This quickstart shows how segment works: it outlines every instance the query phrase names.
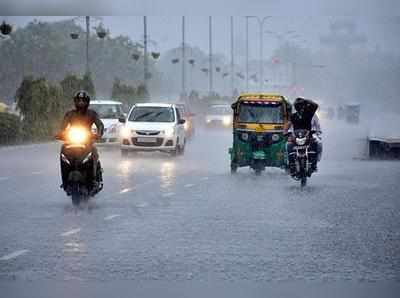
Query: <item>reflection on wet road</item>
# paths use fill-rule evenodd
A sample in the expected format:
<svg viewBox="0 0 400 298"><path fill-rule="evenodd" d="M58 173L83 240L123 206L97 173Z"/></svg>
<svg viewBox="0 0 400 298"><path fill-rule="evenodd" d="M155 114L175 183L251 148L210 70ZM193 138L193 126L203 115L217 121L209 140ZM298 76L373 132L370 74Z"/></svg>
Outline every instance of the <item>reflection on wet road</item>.
<svg viewBox="0 0 400 298"><path fill-rule="evenodd" d="M94 199L76 209L58 186L60 182L57 157L59 144L45 144L0 151L0 183L2 207L0 211L0 280L20 279L25 280L132 280L299 280L336 280L351 279L382 280L399 280L400 258L400 207L398 200L400 171L399 162L356 160L339 149L350 141L327 131L323 161L308 187L303 191L279 169L269 169L258 178L247 168L240 169L235 177L230 175L228 149L231 144L231 132L226 130L199 130L193 140L188 143L184 156L173 157L165 153L140 153L122 157L118 149L100 148L105 184L104 190ZM31 155L31 159L28 163L20 156Z"/></svg>

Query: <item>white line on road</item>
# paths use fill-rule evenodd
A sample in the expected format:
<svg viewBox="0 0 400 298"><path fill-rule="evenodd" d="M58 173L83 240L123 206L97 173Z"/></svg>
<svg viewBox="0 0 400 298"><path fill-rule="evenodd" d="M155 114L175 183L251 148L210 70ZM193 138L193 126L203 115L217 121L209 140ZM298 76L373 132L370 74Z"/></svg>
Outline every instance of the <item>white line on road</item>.
<svg viewBox="0 0 400 298"><path fill-rule="evenodd" d="M33 170L32 175L39 175L43 173L40 171L34 171Z"/></svg>
<svg viewBox="0 0 400 298"><path fill-rule="evenodd" d="M61 236L65 237L68 236L75 234L79 232L80 232L81 229L79 228L75 229L74 229L61 234Z"/></svg>
<svg viewBox="0 0 400 298"><path fill-rule="evenodd" d="M162 194L162 197L170 197L175 195L175 193L173 192L168 192L170 193L166 193Z"/></svg>
<svg viewBox="0 0 400 298"><path fill-rule="evenodd" d="M200 179L203 181L208 180L210 178L208 177L204 177Z"/></svg>
<svg viewBox="0 0 400 298"><path fill-rule="evenodd" d="M10 178L8 177L0 177L0 181L8 180Z"/></svg>
<svg viewBox="0 0 400 298"><path fill-rule="evenodd" d="M121 216L122 215L116 214L112 215L111 215L104 218L104 220L107 220L108 221Z"/></svg>
<svg viewBox="0 0 400 298"><path fill-rule="evenodd" d="M148 206L148 203L144 202L140 203L138 203L134 205L138 208L144 208Z"/></svg>
<svg viewBox="0 0 400 298"><path fill-rule="evenodd" d="M122 189L119 193L121 194L129 192L133 190L135 188L126 188Z"/></svg>
<svg viewBox="0 0 400 298"><path fill-rule="evenodd" d="M10 254L4 256L0 258L0 261L4 261L12 259L24 254L28 252L30 250L19 250L17 251L16 251Z"/></svg>
<svg viewBox="0 0 400 298"><path fill-rule="evenodd" d="M194 186L194 184L188 184L184 185L185 188L189 188Z"/></svg>

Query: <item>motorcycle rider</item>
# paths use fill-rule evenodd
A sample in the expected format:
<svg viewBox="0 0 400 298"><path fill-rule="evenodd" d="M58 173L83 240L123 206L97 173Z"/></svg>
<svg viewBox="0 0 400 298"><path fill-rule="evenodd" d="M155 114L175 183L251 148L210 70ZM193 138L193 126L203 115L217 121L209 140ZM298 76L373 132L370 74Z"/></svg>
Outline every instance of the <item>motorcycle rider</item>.
<svg viewBox="0 0 400 298"><path fill-rule="evenodd" d="M311 139L310 149L318 154L317 156L311 155L311 166L313 171L317 171L317 162L320 160L322 152L322 145L320 136L321 134L321 130L318 117L316 114L318 108L318 104L311 100L299 97L295 99L294 106L296 112L290 115L290 119L288 123L284 129L284 133L287 137L289 134L289 130L293 130L304 129L314 133ZM287 158L289 170L292 175L295 171L294 156L290 154L293 150L295 144L289 139L286 145Z"/></svg>
<svg viewBox="0 0 400 298"><path fill-rule="evenodd" d="M56 136L60 137L63 133L69 126L76 125L82 126L86 128L91 132L92 125L95 124L97 131L97 137L102 137L104 130L104 126L98 115L95 111L88 108L90 103L90 97L88 93L83 90L79 90L73 97L75 109L68 111L65 115L61 127L61 132ZM100 186L96 179L97 175L97 171L101 171L101 169L98 152L96 147L92 145L93 168L92 185L92 189L96 189ZM61 161L61 169L62 183L61 187L66 191L68 176L68 170ZM63 151L64 147L63 145L61 152Z"/></svg>

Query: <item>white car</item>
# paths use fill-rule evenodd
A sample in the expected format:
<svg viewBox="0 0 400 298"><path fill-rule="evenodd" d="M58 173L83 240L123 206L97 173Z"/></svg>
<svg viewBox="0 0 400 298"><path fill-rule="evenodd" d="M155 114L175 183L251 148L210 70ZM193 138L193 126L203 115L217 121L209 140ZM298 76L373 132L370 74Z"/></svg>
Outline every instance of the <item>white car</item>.
<svg viewBox="0 0 400 298"><path fill-rule="evenodd" d="M98 144L113 144L118 145L120 142L120 130L123 125L119 122L119 118L124 116L122 107L122 103L118 101L106 100L94 100L90 102L89 109L96 111L104 125L104 134L101 140L98 141Z"/></svg>
<svg viewBox="0 0 400 298"><path fill-rule="evenodd" d="M169 152L174 155L179 154L183 154L185 146L185 136L184 125L185 121L181 116L178 109L174 104L158 103L141 103L133 106L130 111L121 132L122 141L121 142L121 155L127 155L129 151L160 151Z"/></svg>
<svg viewBox="0 0 400 298"><path fill-rule="evenodd" d="M229 127L232 125L233 115L232 117L233 112L231 107L232 106L223 104L219 104L217 105L212 105L209 107L205 118L207 127L215 126L220 127Z"/></svg>

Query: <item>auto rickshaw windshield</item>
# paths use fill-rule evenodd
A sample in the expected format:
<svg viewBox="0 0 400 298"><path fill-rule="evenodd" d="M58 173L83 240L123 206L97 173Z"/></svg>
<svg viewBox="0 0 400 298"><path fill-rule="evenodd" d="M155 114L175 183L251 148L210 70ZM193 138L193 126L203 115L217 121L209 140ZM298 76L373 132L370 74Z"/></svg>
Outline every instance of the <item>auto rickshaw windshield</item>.
<svg viewBox="0 0 400 298"><path fill-rule="evenodd" d="M283 124L284 122L283 107L281 103L273 103L265 102L261 104L257 103L241 103L239 108L239 112L238 121L248 123L276 123Z"/></svg>

